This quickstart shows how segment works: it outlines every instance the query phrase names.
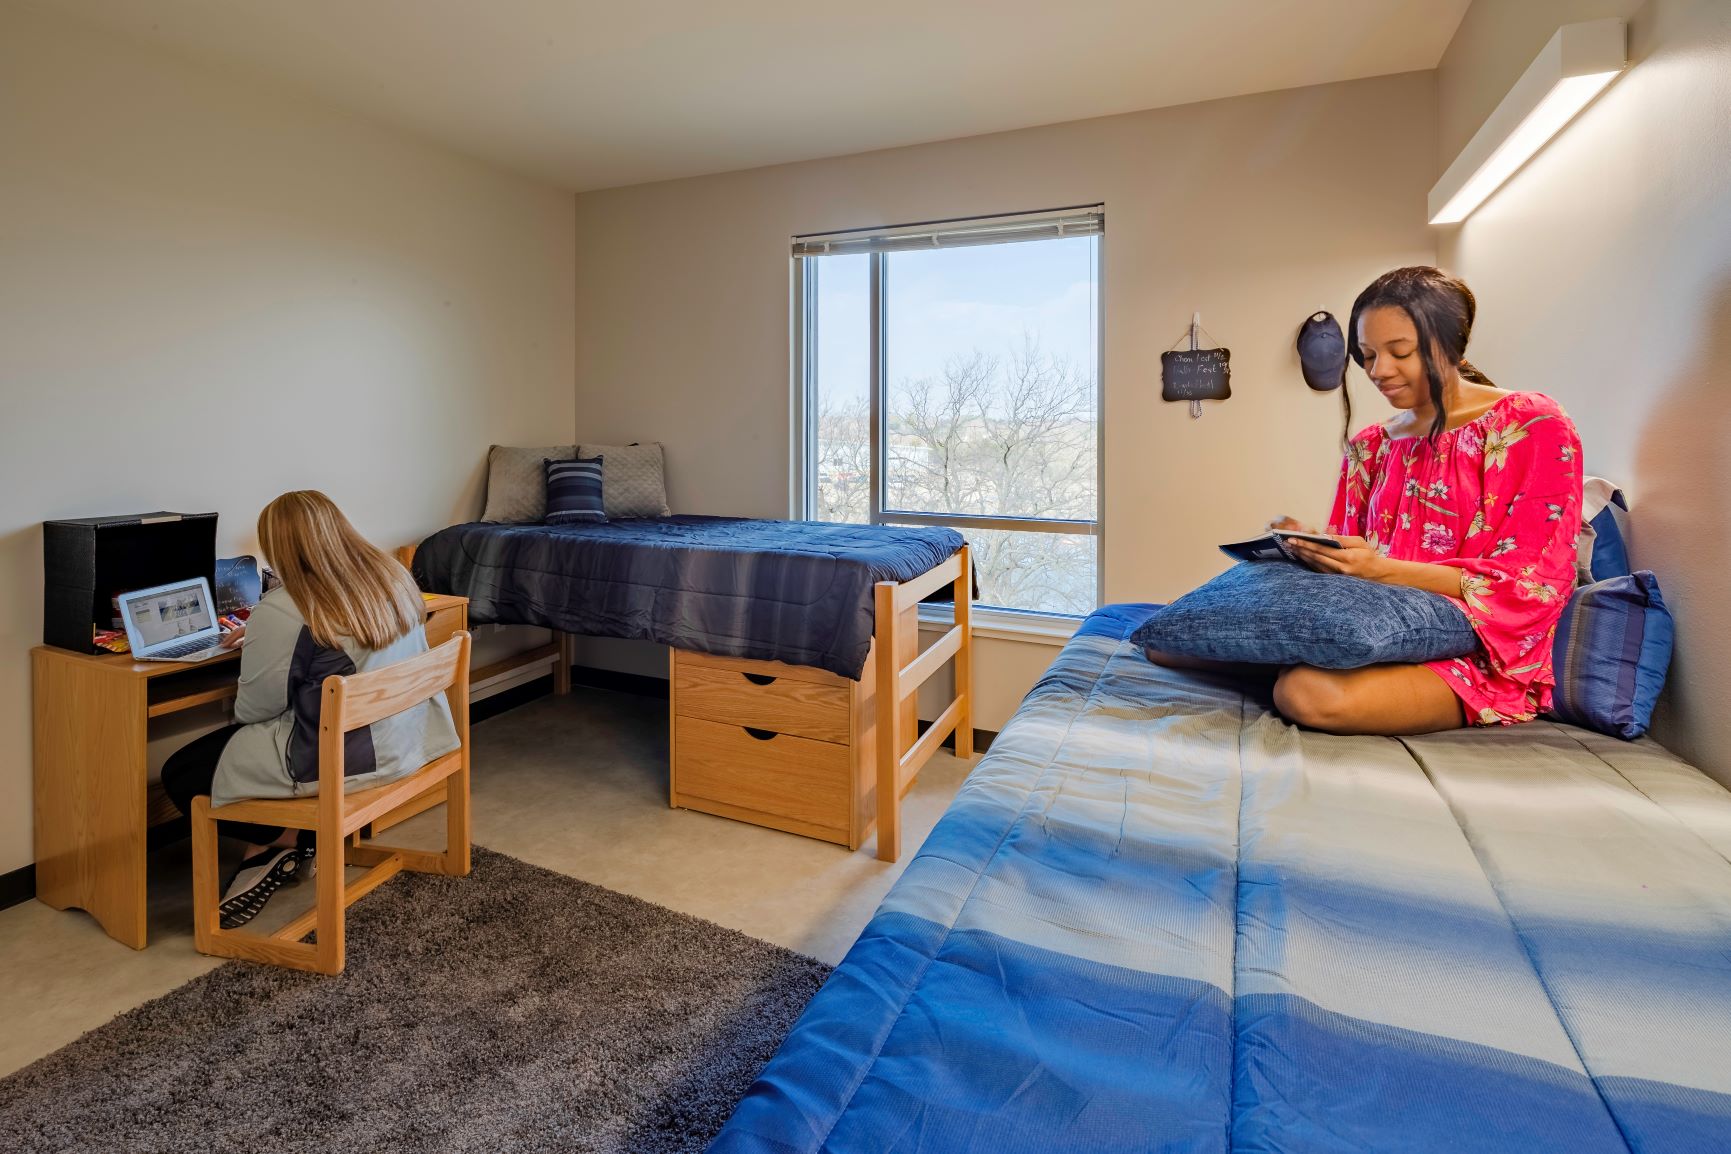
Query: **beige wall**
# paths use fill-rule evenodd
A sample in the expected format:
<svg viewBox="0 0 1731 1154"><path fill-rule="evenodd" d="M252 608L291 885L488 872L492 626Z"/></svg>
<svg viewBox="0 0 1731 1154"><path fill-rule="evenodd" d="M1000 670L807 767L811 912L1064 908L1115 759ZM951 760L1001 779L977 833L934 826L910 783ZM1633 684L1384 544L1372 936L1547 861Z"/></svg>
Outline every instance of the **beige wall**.
<svg viewBox="0 0 1731 1154"><path fill-rule="evenodd" d="M1291 346L1299 322L1315 308L1346 312L1358 289L1387 268L1435 259L1423 205L1435 168L1434 76L1419 73L1213 102L834 159L578 196L578 421L583 439L656 438L667 444L671 502L677 511L785 517L789 499L789 236L825 230L1105 202L1105 594L1110 601L1169 599L1225 567L1217 543L1257 529L1278 512L1325 517L1339 458L1339 401L1304 387ZM1159 400L1159 353L1180 337L1198 308L1210 333L1232 349L1234 397L1192 422L1185 406ZM983 641L980 726L998 728L1053 655L1050 646ZM1359 396L1361 413L1380 402Z"/></svg>
<svg viewBox="0 0 1731 1154"><path fill-rule="evenodd" d="M219 551L250 549L257 510L280 490L313 485L332 493L366 534L383 543L407 542L478 509L486 444L572 439L574 244L571 195L500 173L333 112L8 6L0 10L0 523L0 873L31 861L29 646L40 641L42 519L166 508L220 512Z"/></svg>
<svg viewBox="0 0 1731 1154"><path fill-rule="evenodd" d="M1631 494L1635 562L1656 572L1680 627L1668 694L1655 735L1731 785L1731 613L1725 592L1731 559L1731 297L1731 6L1720 0L1651 0L1631 22L1631 68L1441 246L1443 258L1471 283L1481 303L1472 359L1505 387L1543 390L1564 402L1580 426L1590 471L1620 480ZM1459 38L1443 60L1441 117L1445 125L1487 112L1559 23L1602 15L1610 5L1586 1L1476 0L1461 28L1472 44L1501 43L1495 67L1473 57ZM1549 26L1535 26L1532 9L1543 7Z"/></svg>

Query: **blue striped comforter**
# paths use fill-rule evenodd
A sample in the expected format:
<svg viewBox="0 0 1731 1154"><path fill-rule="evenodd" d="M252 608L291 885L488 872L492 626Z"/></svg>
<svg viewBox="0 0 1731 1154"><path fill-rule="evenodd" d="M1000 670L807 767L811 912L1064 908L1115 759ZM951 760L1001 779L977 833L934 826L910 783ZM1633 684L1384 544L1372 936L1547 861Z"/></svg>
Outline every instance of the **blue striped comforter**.
<svg viewBox="0 0 1731 1154"><path fill-rule="evenodd" d="M714 1151L911 1151L1050 1154L1098 1151L1699 1151L1731 1149L1731 794L1649 742L1630 744L1549 722L1404 739L1339 738L1288 727L1243 683L1155 668L1124 640L1150 609L1115 605L1093 615L1030 695L716 1141Z"/></svg>
<svg viewBox="0 0 1731 1154"><path fill-rule="evenodd" d="M817 667L858 680L875 630L874 583L910 580L949 559L965 542L955 529L691 516L674 516L564 525L473 523L450 527L427 538L415 551L413 572L423 591L466 596L470 622L538 625L583 635L649 640L691 651Z"/></svg>

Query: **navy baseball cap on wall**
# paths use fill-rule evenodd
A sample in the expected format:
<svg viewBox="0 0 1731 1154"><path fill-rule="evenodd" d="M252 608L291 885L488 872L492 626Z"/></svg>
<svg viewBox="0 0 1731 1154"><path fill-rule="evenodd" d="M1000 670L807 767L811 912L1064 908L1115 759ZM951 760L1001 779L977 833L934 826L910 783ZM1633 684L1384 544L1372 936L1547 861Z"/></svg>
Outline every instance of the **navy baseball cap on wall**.
<svg viewBox="0 0 1731 1154"><path fill-rule="evenodd" d="M1327 311L1319 311L1306 319L1299 330L1296 343L1304 378L1309 387L1317 391L1329 391L1343 386L1347 365L1347 355L1344 336L1337 320Z"/></svg>

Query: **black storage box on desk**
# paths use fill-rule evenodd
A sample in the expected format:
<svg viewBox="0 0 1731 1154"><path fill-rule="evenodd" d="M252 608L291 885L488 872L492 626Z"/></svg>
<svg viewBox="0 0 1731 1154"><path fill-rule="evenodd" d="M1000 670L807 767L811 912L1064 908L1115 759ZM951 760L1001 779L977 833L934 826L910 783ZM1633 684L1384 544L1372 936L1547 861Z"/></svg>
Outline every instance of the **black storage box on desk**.
<svg viewBox="0 0 1731 1154"><path fill-rule="evenodd" d="M96 653L92 628L110 628L115 615L112 601L117 594L201 576L214 581L217 513L154 513L48 521L44 522L44 643L85 653Z"/></svg>

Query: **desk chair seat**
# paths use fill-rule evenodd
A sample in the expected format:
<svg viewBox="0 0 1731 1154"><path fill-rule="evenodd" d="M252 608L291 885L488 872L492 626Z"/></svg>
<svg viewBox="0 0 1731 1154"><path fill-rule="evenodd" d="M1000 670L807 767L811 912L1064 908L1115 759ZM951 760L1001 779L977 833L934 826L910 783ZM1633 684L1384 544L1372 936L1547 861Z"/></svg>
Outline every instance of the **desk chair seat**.
<svg viewBox="0 0 1731 1154"><path fill-rule="evenodd" d="M470 869L470 747L468 713L469 632L457 632L446 642L412 659L366 673L327 677L322 685L318 795L301 798L245 800L213 808L208 797L195 798L192 816L195 948L208 955L246 959L327 974L339 974L345 965L344 920L345 908L402 870L466 877ZM315 831L319 867L315 907L271 934L221 929L216 822L224 819ZM343 735L428 701L443 692L450 703L460 747L409 775L381 786L349 792L344 791ZM362 828L444 783L447 847L439 852L395 847L362 840ZM346 865L371 867L351 884L344 878ZM301 941L316 929L316 943Z"/></svg>

